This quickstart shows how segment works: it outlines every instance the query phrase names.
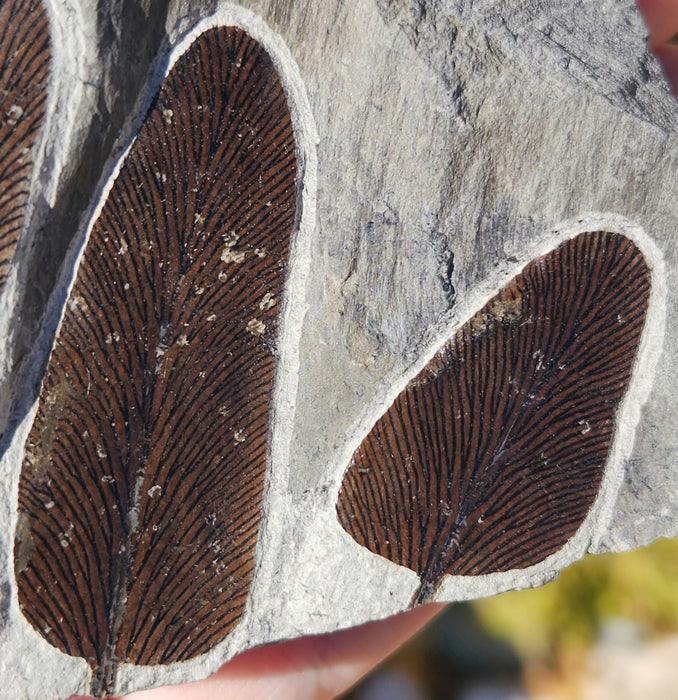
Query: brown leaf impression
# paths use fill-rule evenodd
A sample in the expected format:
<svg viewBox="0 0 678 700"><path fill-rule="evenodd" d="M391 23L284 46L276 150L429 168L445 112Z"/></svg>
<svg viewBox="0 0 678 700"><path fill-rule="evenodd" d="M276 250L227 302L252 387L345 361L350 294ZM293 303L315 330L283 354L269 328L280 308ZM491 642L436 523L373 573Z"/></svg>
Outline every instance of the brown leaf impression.
<svg viewBox="0 0 678 700"><path fill-rule="evenodd" d="M279 319L291 237L296 225L297 165L292 119L280 78L267 51L241 28L217 26L200 35L171 68L122 164L88 237L63 314L41 388L36 415L26 445L19 486L19 520L14 550L19 602L25 617L49 642L67 654L85 658L92 668L94 694L112 692L117 664L162 664L189 659L205 652L224 639L241 618L252 579L266 469L272 392L275 380Z"/></svg>
<svg viewBox="0 0 678 700"><path fill-rule="evenodd" d="M49 72L50 54L48 21L44 9L38 0L0 0L0 294L4 287L24 222L33 168L33 152L44 115Z"/></svg>
<svg viewBox="0 0 678 700"><path fill-rule="evenodd" d="M373 552L418 573L421 585L412 603L431 599L446 574L473 576L531 567L562 548L580 527L597 496L615 429L616 413L628 385L647 310L650 291L650 271L639 248L624 235L602 232L581 234L530 264L454 334L420 373L404 389L356 450L342 481L337 507L339 523L357 542Z"/></svg>

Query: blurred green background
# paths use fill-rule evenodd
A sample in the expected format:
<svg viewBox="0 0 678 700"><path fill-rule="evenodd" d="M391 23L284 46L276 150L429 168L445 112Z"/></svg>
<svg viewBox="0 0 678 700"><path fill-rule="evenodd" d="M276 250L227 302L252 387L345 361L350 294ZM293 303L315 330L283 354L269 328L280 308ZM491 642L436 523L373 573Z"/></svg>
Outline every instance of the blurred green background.
<svg viewBox="0 0 678 700"><path fill-rule="evenodd" d="M660 540L648 547L622 554L590 556L562 572L558 579L538 589L511 592L479 601L452 605L425 631L344 696L345 700L638 700L678 700L678 540Z"/></svg>

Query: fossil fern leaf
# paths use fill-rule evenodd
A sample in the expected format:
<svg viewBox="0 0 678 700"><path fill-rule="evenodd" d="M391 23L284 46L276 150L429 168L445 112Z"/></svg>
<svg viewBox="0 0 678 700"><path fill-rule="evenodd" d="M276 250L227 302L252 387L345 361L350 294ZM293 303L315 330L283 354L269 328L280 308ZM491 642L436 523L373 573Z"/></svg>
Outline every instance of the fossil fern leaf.
<svg viewBox="0 0 678 700"><path fill-rule="evenodd" d="M33 168L33 152L44 115L50 62L49 30L46 14L39 0L0 0L0 291L2 293L23 225Z"/></svg>
<svg viewBox="0 0 678 700"><path fill-rule="evenodd" d="M239 27L217 27L200 34L169 71L118 171L102 209L88 236L47 366L21 472L15 564L22 613L47 640L67 654L84 657L93 668L93 694L112 692L117 664L151 665L185 660L205 652L224 639L241 618L252 579L267 458L271 396L275 377L279 319L290 245L296 217L297 165L291 115L279 76L266 50Z"/></svg>
<svg viewBox="0 0 678 700"><path fill-rule="evenodd" d="M480 575L530 567L562 548L583 522L598 493L615 429L616 412L628 385L647 310L651 273L638 247L623 235L595 231L577 236L530 264L454 334L420 373L406 387L358 447L343 478L337 505L339 523L356 541L373 552L416 572L422 582L414 603L431 598L445 574Z"/></svg>

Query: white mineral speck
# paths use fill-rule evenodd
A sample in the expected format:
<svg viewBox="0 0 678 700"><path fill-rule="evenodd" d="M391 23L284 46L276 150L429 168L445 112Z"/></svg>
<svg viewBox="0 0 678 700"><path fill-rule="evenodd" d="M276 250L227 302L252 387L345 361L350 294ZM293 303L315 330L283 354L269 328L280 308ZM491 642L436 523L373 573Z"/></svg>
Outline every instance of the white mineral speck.
<svg viewBox="0 0 678 700"><path fill-rule="evenodd" d="M221 256L221 260L226 263L232 263L230 262L238 263L242 262L245 257L245 252L240 250L235 249L232 245L227 244L227 245Z"/></svg>
<svg viewBox="0 0 678 700"><path fill-rule="evenodd" d="M262 298L259 304L259 308L262 310L267 310L271 308L276 304L276 300L272 294L266 293Z"/></svg>
<svg viewBox="0 0 678 700"><path fill-rule="evenodd" d="M153 498L160 495L162 491L162 487L161 486L156 484L157 485L152 486L147 492L147 493L150 498Z"/></svg>
<svg viewBox="0 0 678 700"><path fill-rule="evenodd" d="M246 327L248 331L254 335L260 335L264 333L265 329L265 324L258 319L252 318L248 323Z"/></svg>
<svg viewBox="0 0 678 700"><path fill-rule="evenodd" d="M7 121L12 125L16 124L23 115L25 111L18 105L14 104L8 111L7 116Z"/></svg>

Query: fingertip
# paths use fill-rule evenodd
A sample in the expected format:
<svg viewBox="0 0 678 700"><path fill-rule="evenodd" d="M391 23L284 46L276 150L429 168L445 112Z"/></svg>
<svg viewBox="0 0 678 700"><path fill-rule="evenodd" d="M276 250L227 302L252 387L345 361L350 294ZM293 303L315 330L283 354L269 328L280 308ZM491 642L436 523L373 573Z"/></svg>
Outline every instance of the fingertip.
<svg viewBox="0 0 678 700"><path fill-rule="evenodd" d="M213 700L226 697L232 700L308 700L333 697L347 689L420 630L446 606L439 604L429 604L389 618L328 634L302 638L249 650L237 656L208 678L181 686L168 686L134 693L117 700ZM92 700L83 696L72 700Z"/></svg>
<svg viewBox="0 0 678 700"><path fill-rule="evenodd" d="M654 48L654 52L661 64L665 75L671 87L673 93L678 99L678 46L673 44L664 44Z"/></svg>
<svg viewBox="0 0 678 700"><path fill-rule="evenodd" d="M678 33L678 0L637 0L638 7L641 12L648 27L650 36L649 40L652 48L659 47L663 45Z"/></svg>

